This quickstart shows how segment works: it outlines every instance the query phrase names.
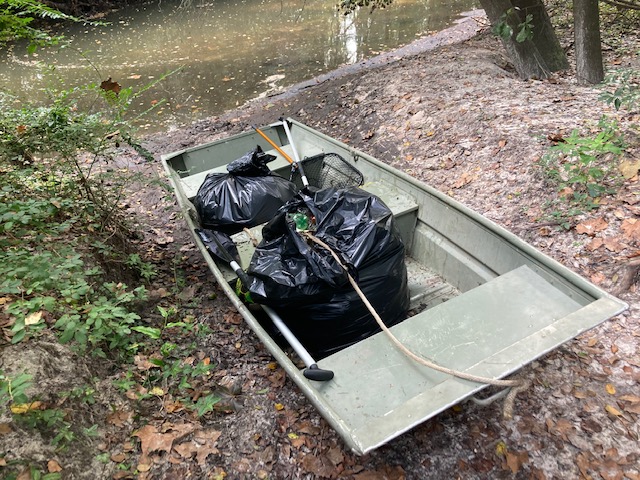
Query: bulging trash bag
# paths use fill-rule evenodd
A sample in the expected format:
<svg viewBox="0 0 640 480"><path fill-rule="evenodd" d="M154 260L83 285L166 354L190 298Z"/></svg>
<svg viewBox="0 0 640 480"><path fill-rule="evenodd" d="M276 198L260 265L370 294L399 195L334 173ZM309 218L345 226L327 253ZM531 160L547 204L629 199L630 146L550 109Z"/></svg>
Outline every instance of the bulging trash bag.
<svg viewBox="0 0 640 480"><path fill-rule="evenodd" d="M377 323L349 282L347 273L326 249L302 237L297 230L301 219L318 239L330 246L336 253L387 326L395 324L405 318L409 305L409 296L403 243L390 210L377 196L356 188L338 189L331 188L313 192L311 196L301 192L278 211L277 215L263 229L263 239L256 249L247 271L252 280L249 289L253 301L273 307L293 332L314 357L322 358L380 331Z"/></svg>
<svg viewBox="0 0 640 480"><path fill-rule="evenodd" d="M202 227L231 234L266 222L271 219L277 210L294 196L297 190L293 183L269 170L267 163L277 157L264 153L258 145L254 150L227 165L228 173L209 173L193 199Z"/></svg>

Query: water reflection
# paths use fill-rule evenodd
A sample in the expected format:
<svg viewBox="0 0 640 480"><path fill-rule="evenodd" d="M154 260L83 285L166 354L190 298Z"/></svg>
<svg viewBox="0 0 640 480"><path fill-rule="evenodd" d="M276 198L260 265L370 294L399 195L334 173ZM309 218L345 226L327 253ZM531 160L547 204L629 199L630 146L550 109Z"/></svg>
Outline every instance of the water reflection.
<svg viewBox="0 0 640 480"><path fill-rule="evenodd" d="M153 1L140 8L125 8L106 18L112 25L105 27L69 26L65 34L72 39L71 47L58 51L40 51L35 58L24 55L24 50L15 49L0 65L0 87L13 90L19 84L20 93L35 97L46 86L68 87L113 78L125 87L146 85L172 70L181 69L135 100L134 112L143 112L163 97L168 102L148 116L142 126L150 130L166 129L232 108L256 96L308 79L346 63L355 63L378 53L411 42L419 35L444 28L462 12L473 8L473 0L396 0L392 7L371 14L364 9L346 17L335 10L335 0L302 1L298 0L244 0L208 2L193 0L188 7L178 8L181 2L177 0ZM55 65L55 71L42 72L35 67L37 60Z"/></svg>
<svg viewBox="0 0 640 480"><path fill-rule="evenodd" d="M356 63L358 60L358 51L357 30L355 22L355 13L351 13L340 18L340 26L339 37L344 41L345 55L345 63L350 64Z"/></svg>

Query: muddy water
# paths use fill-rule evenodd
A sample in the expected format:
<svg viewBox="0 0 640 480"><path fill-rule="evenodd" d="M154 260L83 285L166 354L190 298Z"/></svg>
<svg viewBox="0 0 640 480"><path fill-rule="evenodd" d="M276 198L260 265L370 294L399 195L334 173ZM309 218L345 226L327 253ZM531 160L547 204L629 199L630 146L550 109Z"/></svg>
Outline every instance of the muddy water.
<svg viewBox="0 0 640 480"><path fill-rule="evenodd" d="M371 13L366 9L346 17L335 10L336 0L196 0L186 1L165 0L151 2L142 7L122 9L104 18L110 25L103 27L70 26L64 33L71 42L70 46L58 51L40 50L35 57L28 57L23 48L15 48L4 57L0 69L0 87L31 97L43 97L42 90L48 86L67 87L102 81L110 77L123 86L140 89L169 72L175 72L136 98L129 113L131 118L155 105L155 109L135 122L144 130L154 131L169 129L234 107L252 98L274 92L284 87L316 76L345 64L353 64L399 46L405 45L420 37L451 25L460 13L474 8L472 0L396 0L391 7ZM43 70L36 65L40 62L56 67Z"/></svg>

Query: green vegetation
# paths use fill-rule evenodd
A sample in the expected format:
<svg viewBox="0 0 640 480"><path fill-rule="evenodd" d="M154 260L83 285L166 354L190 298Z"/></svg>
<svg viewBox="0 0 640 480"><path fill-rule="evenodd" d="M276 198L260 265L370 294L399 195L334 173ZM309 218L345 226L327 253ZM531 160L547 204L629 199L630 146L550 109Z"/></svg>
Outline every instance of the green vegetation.
<svg viewBox="0 0 640 480"><path fill-rule="evenodd" d="M5 341L15 345L53 337L79 355L88 356L120 373L113 383L136 409L169 402L178 410L201 416L213 412L221 401L210 373L216 368L210 358L198 353L198 341L210 332L167 298L165 306L149 303L147 287L160 270L135 241L137 225L122 207L125 194L151 180L117 164L116 157L121 148L131 148L149 160L153 156L139 144L127 112L138 95L156 83L135 90L104 82L62 91L47 91L49 103L40 104L0 91L0 331ZM98 434L94 416L102 409L97 379L89 385L70 386L64 391L37 392L31 372L0 372L0 409L6 409L16 430L37 430L57 452L65 450ZM56 44L57 39L31 28L32 13L58 19L73 19L30 0L0 2L0 44L16 38L27 38L35 46ZM43 464L26 459L4 458L0 450L0 458L7 462L1 473L15 479L27 467L32 478L60 478L60 473L48 473ZM177 264L173 266L176 282L182 277Z"/></svg>
<svg viewBox="0 0 640 480"><path fill-rule="evenodd" d="M603 115L597 125L592 126L587 134L581 132L576 129L567 137L557 139L557 141L542 158L539 163L547 178L559 193L560 198L547 207L553 211L552 216L568 226L566 219L590 210L598 208L601 197L605 195L615 193L621 183L620 160L624 152L625 144L623 133L615 119ZM613 106L616 110L625 109L632 111L637 108L640 98L640 92L637 79L640 72L627 70L612 73L603 84L600 99Z"/></svg>
<svg viewBox="0 0 640 480"><path fill-rule="evenodd" d="M492 28L492 33L506 41L513 36L514 31L507 21L509 16L514 16L514 18L518 18L514 8L511 8L504 12L497 23ZM516 23L518 31L515 38L517 42L521 43L527 40L531 40L533 37L533 15L527 14L524 21Z"/></svg>
<svg viewBox="0 0 640 480"><path fill-rule="evenodd" d="M61 20L97 25L99 22L89 22L61 12L45 5L36 0L0 0L0 46L15 40L25 39L29 41L28 51L32 53L39 47L55 45L61 41L63 37L52 35L39 28L33 26L36 19Z"/></svg>

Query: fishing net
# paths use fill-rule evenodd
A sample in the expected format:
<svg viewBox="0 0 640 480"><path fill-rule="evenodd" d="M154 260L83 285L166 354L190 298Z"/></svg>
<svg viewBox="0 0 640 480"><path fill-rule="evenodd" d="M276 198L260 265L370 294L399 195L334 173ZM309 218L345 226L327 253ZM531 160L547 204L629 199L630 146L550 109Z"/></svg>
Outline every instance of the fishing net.
<svg viewBox="0 0 640 480"><path fill-rule="evenodd" d="M303 170L311 186L321 189L333 187L336 188L345 188L353 186L357 187L362 185L364 179L362 173L350 164L341 156L335 153L324 153L303 159L301 162ZM299 169L295 169L292 173L291 180L300 190L303 186Z"/></svg>

